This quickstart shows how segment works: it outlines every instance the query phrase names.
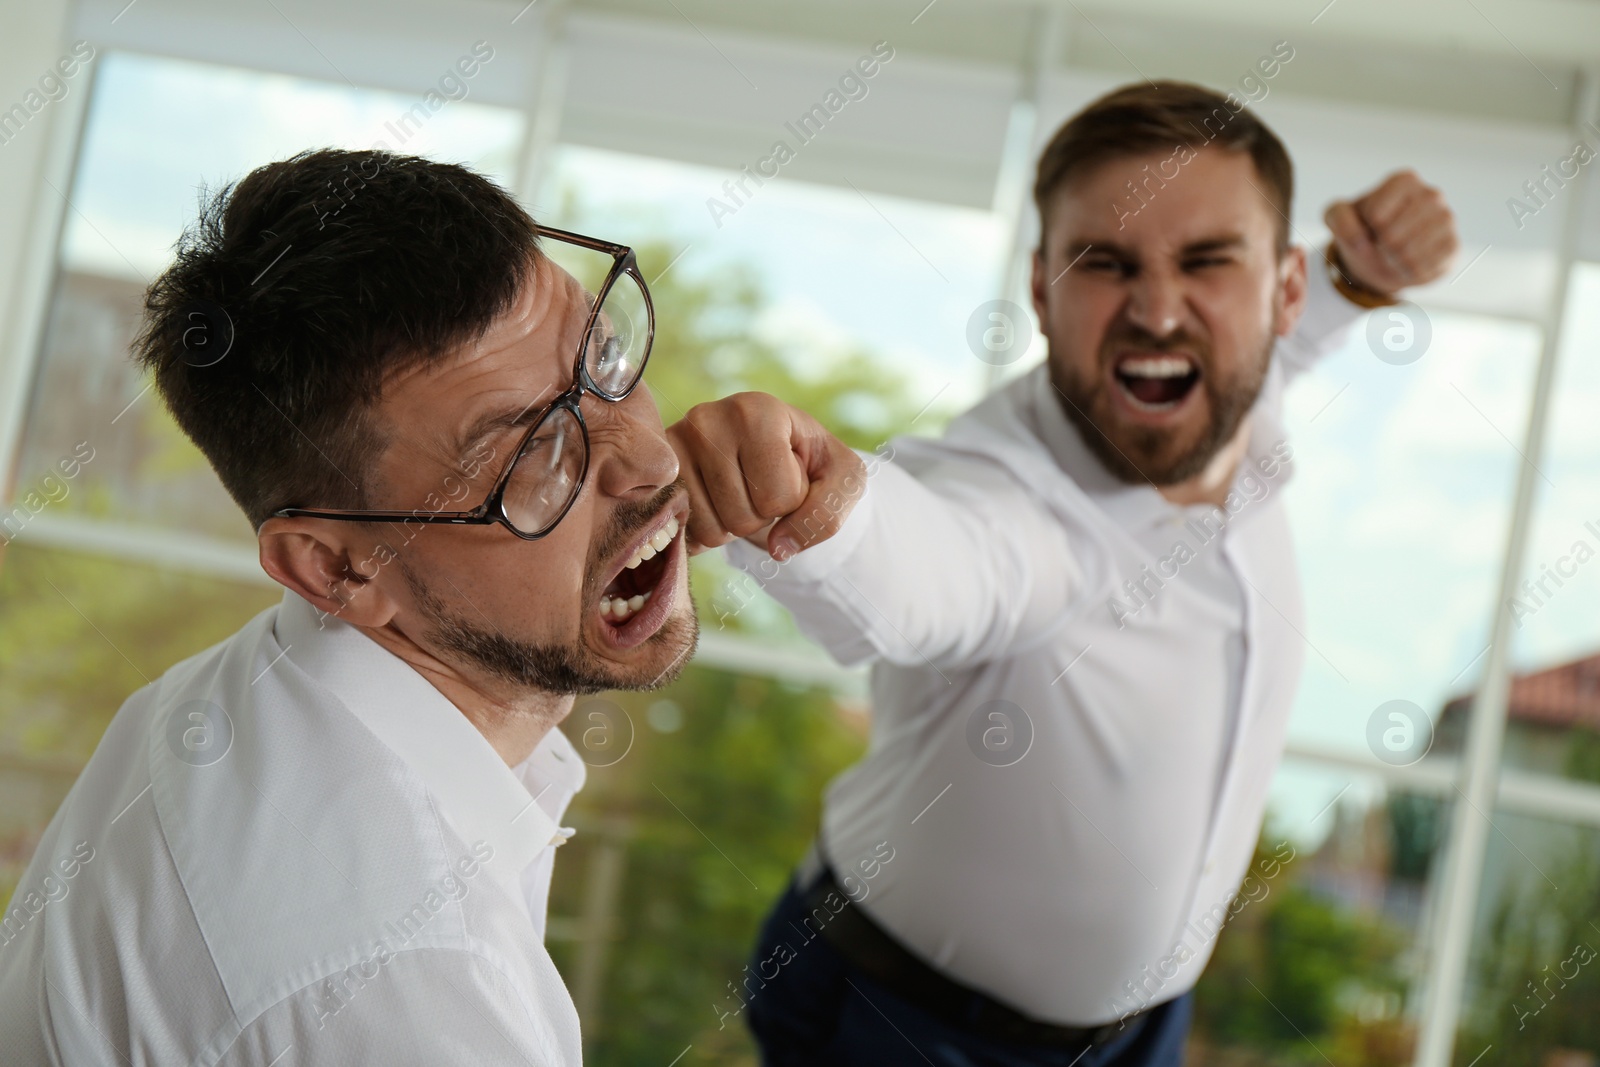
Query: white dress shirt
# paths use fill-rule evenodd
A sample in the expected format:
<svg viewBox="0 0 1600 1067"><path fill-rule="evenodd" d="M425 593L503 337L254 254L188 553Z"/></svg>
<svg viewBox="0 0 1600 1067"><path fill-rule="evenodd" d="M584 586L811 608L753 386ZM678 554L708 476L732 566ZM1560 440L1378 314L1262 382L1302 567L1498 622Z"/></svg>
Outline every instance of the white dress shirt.
<svg viewBox="0 0 1600 1067"><path fill-rule="evenodd" d="M1038 1019L1061 1024L1098 1025L1175 997L1193 986L1211 952L1217 928L1251 860L1303 658L1301 595L1281 495L1291 464L1280 420L1285 379L1338 342L1359 312L1313 269L1310 305L1294 339L1277 345L1227 511L1173 505L1150 485L1118 482L1086 449L1042 367L1012 382L953 422L942 439L896 439L891 456L870 456L866 491L838 534L781 565L747 542L730 546L729 557L791 610L801 628L844 664L872 663L873 721L869 753L828 787L819 844L871 917L939 970ZM894 849L894 863L878 865L871 858L883 842Z"/></svg>
<svg viewBox="0 0 1600 1067"><path fill-rule="evenodd" d="M0 926L0 1058L7 1064L203 1065L496 1064L576 1065L581 1059L578 1017L542 941L546 902L560 817L585 778L584 764L559 730L552 730L523 764L510 769L476 728L420 674L367 637L289 593L230 639L180 664L128 699L50 824Z"/></svg>

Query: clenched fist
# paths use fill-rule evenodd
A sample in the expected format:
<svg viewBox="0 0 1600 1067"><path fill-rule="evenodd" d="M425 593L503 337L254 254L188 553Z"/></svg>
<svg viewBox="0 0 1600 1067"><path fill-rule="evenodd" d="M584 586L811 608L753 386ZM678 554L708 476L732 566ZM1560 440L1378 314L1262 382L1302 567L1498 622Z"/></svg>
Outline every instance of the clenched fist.
<svg viewBox="0 0 1600 1067"><path fill-rule="evenodd" d="M692 500L688 530L691 553L718 546L736 537L744 537L781 561L835 534L862 495L866 468L859 456L807 414L765 393L745 392L693 407L682 420L666 429Z"/></svg>
<svg viewBox="0 0 1600 1067"><path fill-rule="evenodd" d="M1454 216L1439 190L1424 183L1414 171L1404 169L1386 177L1378 186L1353 201L1337 201L1329 206L1324 217L1348 277L1369 289L1382 294L1394 294L1400 289L1433 281L1444 275L1460 246Z"/></svg>

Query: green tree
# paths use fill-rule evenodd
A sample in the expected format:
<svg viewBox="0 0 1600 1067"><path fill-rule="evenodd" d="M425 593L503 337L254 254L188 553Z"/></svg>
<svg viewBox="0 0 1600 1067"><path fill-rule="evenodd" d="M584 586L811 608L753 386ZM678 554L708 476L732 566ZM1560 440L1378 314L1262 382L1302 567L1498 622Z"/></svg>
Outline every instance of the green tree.
<svg viewBox="0 0 1600 1067"><path fill-rule="evenodd" d="M623 821L631 830L611 961L606 972L599 1021L586 1020L586 1061L597 1065L667 1063L692 1044L695 1063L752 1063L753 1050L742 1020L730 984L738 984L762 919L783 888L816 828L823 785L860 755L864 738L825 691L792 687L776 681L695 667L662 694L614 696L638 732L633 749L615 766L590 769L590 785L575 804L574 817L588 824ZM583 910L588 843L581 831L559 863L551 910L569 915ZM666 735L650 728L648 707L665 698L682 709L681 729ZM552 949L570 984L577 983L576 945L555 945ZM576 738L584 722L582 706L569 722L568 735Z"/></svg>
<svg viewBox="0 0 1600 1067"><path fill-rule="evenodd" d="M1558 838L1535 855L1562 855L1565 862L1507 881L1474 945L1474 988L1469 991L1471 1005L1455 1048L1455 1063L1462 1067L1487 1048L1479 1067L1542 1067L1555 1050L1573 1050L1600 1057L1600 1016L1593 1010L1600 1001L1600 841L1592 830L1561 827ZM1515 816L1500 815L1497 821L1514 823L1508 831L1526 844L1539 833L1518 832ZM1540 829L1544 835L1553 830L1548 824Z"/></svg>
<svg viewBox="0 0 1600 1067"><path fill-rule="evenodd" d="M1577 727L1572 730L1563 773L1568 777L1591 782L1600 782L1600 731L1585 727Z"/></svg>
<svg viewBox="0 0 1600 1067"><path fill-rule="evenodd" d="M1387 1055L1363 1034L1372 1027L1357 1018L1356 1005L1384 996L1397 1006L1404 986L1396 965L1402 941L1398 933L1382 920L1357 914L1312 891L1301 881L1302 860L1284 864L1262 899L1244 905L1219 936L1213 957L1196 988L1195 1031L1206 1048L1227 1048L1231 1063L1322 1064L1327 1056L1343 1066L1405 1063L1404 1050L1396 1047ZM1259 843L1252 871L1261 871L1268 854ZM1394 1023L1380 1022L1377 1027L1393 1029Z"/></svg>

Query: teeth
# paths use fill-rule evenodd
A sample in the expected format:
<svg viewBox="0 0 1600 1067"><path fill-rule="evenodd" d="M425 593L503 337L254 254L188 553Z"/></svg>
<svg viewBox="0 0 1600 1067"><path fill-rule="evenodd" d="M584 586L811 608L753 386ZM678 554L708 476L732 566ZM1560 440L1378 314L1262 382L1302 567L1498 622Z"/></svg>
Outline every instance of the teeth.
<svg viewBox="0 0 1600 1067"><path fill-rule="evenodd" d="M650 600L652 593L648 592L627 598L605 596L601 599L599 609L602 617L618 622L625 621L638 611Z"/></svg>
<svg viewBox="0 0 1600 1067"><path fill-rule="evenodd" d="M624 569L633 569L665 550L673 542L680 530L680 522L675 518L670 518L638 551L626 564ZM602 617L617 623L625 622L641 609L651 599L652 591L626 598L609 596L603 596L598 607Z"/></svg>
<svg viewBox="0 0 1600 1067"><path fill-rule="evenodd" d="M1117 367L1119 372L1129 376L1156 379L1182 377L1191 373L1194 367L1187 359L1163 356L1134 358L1123 361Z"/></svg>
<svg viewBox="0 0 1600 1067"><path fill-rule="evenodd" d="M672 518L648 541L640 549L626 564L624 569L633 569L667 548L675 538L679 530L678 520Z"/></svg>

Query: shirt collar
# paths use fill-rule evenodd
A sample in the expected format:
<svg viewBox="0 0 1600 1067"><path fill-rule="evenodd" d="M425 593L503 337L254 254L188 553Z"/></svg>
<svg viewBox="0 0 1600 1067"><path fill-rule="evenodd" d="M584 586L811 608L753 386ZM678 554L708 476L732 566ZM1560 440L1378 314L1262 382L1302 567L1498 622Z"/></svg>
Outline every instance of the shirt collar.
<svg viewBox="0 0 1600 1067"><path fill-rule="evenodd" d="M352 626L332 616L322 617L306 600L286 590L274 630L287 658L333 695L421 778L449 821L467 842L487 841L506 862L492 864L497 871L517 874L549 846L559 844L572 834L556 823L585 779L584 764L560 730L553 727L528 758L515 769L508 766L478 729L416 670Z"/></svg>

